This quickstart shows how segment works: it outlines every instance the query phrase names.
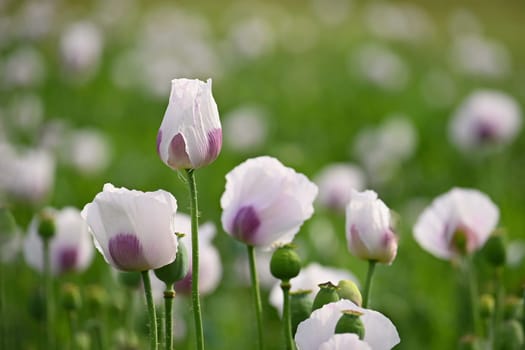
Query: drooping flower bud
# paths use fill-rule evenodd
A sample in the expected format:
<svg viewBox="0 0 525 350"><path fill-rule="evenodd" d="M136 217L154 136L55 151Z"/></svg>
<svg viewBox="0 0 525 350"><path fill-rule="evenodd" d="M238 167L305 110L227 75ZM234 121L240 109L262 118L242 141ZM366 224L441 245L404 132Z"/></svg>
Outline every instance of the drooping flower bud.
<svg viewBox="0 0 525 350"><path fill-rule="evenodd" d="M313 302L309 296L312 292L309 290L298 290L300 291L291 292L290 295L291 319L292 330L292 334L295 334L298 324L307 319L310 315L312 310L312 306Z"/></svg>
<svg viewBox="0 0 525 350"><path fill-rule="evenodd" d="M62 292L61 296L62 306L68 312L72 311L79 310L81 306L81 299L79 287L71 283L67 283L62 286Z"/></svg>
<svg viewBox="0 0 525 350"><path fill-rule="evenodd" d="M211 87L212 83L211 78L205 82L195 79L173 79L169 103L160 127L157 138L157 151L163 162L174 170L185 169L196 169L210 164L217 158L222 146L222 132L217 105L212 95Z"/></svg>
<svg viewBox="0 0 525 350"><path fill-rule="evenodd" d="M178 240L178 246L175 260L173 262L166 265L160 268L154 270L155 275L168 286L172 285L176 282L183 279L187 274L189 270L189 265L190 265L188 252L181 239L185 234L177 234Z"/></svg>
<svg viewBox="0 0 525 350"><path fill-rule="evenodd" d="M363 323L360 318L364 313L354 310L343 310L342 315L336 325L335 330L335 334L349 333L353 333L359 335L359 339L363 340L365 335L365 328Z"/></svg>
<svg viewBox="0 0 525 350"><path fill-rule="evenodd" d="M481 251L482 254L486 261L492 266L497 268L505 265L507 257L505 241L504 235L500 232L496 231L495 233L490 236Z"/></svg>
<svg viewBox="0 0 525 350"><path fill-rule="evenodd" d="M338 287L334 285L330 282L325 283L319 284L320 289L315 298L313 302L312 312L318 309L327 304L341 300L337 292L338 291Z"/></svg>
<svg viewBox="0 0 525 350"><path fill-rule="evenodd" d="M274 252L271 258L270 265L270 270L273 276L283 281L288 280L295 277L299 274L301 267L301 261L299 255L296 253L295 248L292 244L285 244L285 245L278 247Z"/></svg>
<svg viewBox="0 0 525 350"><path fill-rule="evenodd" d="M348 280L340 280L338 284L338 288L337 292L341 300L342 299L347 299L355 303L356 305L361 306L362 304L362 296L355 282Z"/></svg>

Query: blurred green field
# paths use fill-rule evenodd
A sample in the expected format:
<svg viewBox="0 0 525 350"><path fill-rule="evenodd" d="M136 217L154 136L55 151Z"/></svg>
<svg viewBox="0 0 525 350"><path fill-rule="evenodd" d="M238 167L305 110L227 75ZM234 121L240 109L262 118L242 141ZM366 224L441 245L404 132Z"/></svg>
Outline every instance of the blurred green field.
<svg viewBox="0 0 525 350"><path fill-rule="evenodd" d="M0 40L0 62L6 62L19 47L30 47L40 52L46 76L31 86L7 85L4 70L0 90L1 117L10 143L36 147L45 122L62 118L71 128L96 128L108 136L113 154L108 168L96 175L82 175L66 164L58 163L53 194L45 204L60 208L71 205L81 208L93 199L105 183L148 191L162 188L175 194L181 211L189 212L188 191L175 173L161 162L155 151L155 139L167 104L172 72L166 68L161 95L138 81L146 70L157 64L163 75L159 61L144 61L140 67L118 66L123 55L139 46L146 24L158 23L155 34L169 44L171 32L163 32L160 23L171 23L180 31L187 24L195 25L180 35L192 38L198 32L215 56L215 67L202 68L199 74L181 65L178 77L213 78L213 93L224 121L230 112L242 105L257 105L266 111L269 135L261 147L242 153L225 144L217 162L197 172L202 222L212 220L219 230L214 240L222 259L225 273L217 291L202 300L207 349L253 349L255 326L250 290L239 281L236 265L245 248L221 231L219 199L224 190L225 174L248 157L269 154L312 179L323 166L336 162L360 163L353 149L355 138L363 128L377 126L391 114L400 113L412 120L418 140L413 156L403 161L393 175L382 183L369 183L389 207L399 214L399 252L392 266L378 266L371 305L389 317L397 327L402 341L395 349L453 349L470 325L464 280L457 269L422 250L412 238L412 226L424 204L455 186L476 188L488 194L501 210L500 226L506 230L509 241L525 238L525 193L522 188L525 177L525 139L522 134L503 150L485 155L460 153L448 138L448 121L464 97L474 90L487 87L513 95L523 110L525 97L525 48L524 43L525 3L521 1L403 2L329 1L179 1L108 1L72 3L52 0L54 19L48 32L40 36L21 35L23 27L14 24L29 1L0 0L0 28L8 28ZM45 327L31 316L29 302L39 285L39 274L28 268L21 254L16 261L2 265L3 300L2 323L7 349L39 349ZM319 208L295 238L305 263L316 261L325 265L349 269L364 283L367 264L351 256L346 249L344 216ZM97 72L85 82L77 82L66 73L59 52L59 35L68 23L88 19L103 29L104 49ZM506 49L508 69L498 76L466 73L450 55L455 37L467 33L496 41ZM395 88L385 88L362 77L354 57L365 45L377 45L397 55L404 64L406 82ZM384 3L415 8L425 26L411 38L397 38L371 31L370 6ZM243 54L233 48L232 27L246 19L259 20L267 36L258 54ZM65 275L61 281L73 281L81 285L110 283L109 295L122 303L123 291L113 280L104 259L97 253L92 266L83 275ZM19 128L9 107L14 100L28 94L36 95L43 105L42 120L34 128ZM263 293L268 349L282 349L279 315L268 303L268 290ZM507 268L504 278L507 292L520 295L525 281L525 265ZM176 349L193 349L189 297L180 302L180 312L187 321L188 337L177 341ZM12 202L11 207L20 226L26 228L35 209ZM319 247L319 237L332 232L312 232L327 221L335 233L330 246ZM123 306L107 314L109 332L121 322L110 315L126 315ZM428 76L434 72L450 85L427 87ZM481 290L493 291L486 274L480 280ZM67 324L61 320L57 332L65 339ZM136 327L142 343L147 344L144 331ZM319 5L330 15L323 19ZM176 40L172 49L175 54L180 51ZM342 11L332 11L337 4L343 4ZM247 45L258 38L248 36ZM144 57L156 57L154 51Z"/></svg>

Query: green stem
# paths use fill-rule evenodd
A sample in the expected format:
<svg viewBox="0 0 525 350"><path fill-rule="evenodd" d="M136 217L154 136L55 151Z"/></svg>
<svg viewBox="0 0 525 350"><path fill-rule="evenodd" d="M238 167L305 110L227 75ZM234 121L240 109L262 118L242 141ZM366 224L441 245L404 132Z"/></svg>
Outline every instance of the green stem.
<svg viewBox="0 0 525 350"><path fill-rule="evenodd" d="M369 296L371 291L372 285L372 280L375 269L375 268L377 261L373 260L369 260L368 270L367 274L365 287L363 297L363 308L367 308L369 301Z"/></svg>
<svg viewBox="0 0 525 350"><path fill-rule="evenodd" d="M67 314L69 326L70 336L70 349L74 349L75 347L75 336L77 331L76 320L76 313L73 311L68 311Z"/></svg>
<svg viewBox="0 0 525 350"><path fill-rule="evenodd" d="M291 318L290 291L291 287L289 280L283 280L281 284L281 288L283 292L283 296L284 300L283 305L283 325L286 347L287 350L294 350L295 348L293 339L292 335Z"/></svg>
<svg viewBox="0 0 525 350"><path fill-rule="evenodd" d="M254 247L250 245L247 245L251 278L252 282L252 289L255 306L258 334L258 348L261 350L264 348L263 332L262 309L262 305L260 293L259 282L257 273Z"/></svg>
<svg viewBox="0 0 525 350"><path fill-rule="evenodd" d="M471 309L473 326L473 330L474 334L478 336L482 336L482 326L479 309L478 297L478 287L477 282L473 260L472 256L466 258L466 272L468 276L469 290L471 305Z"/></svg>
<svg viewBox="0 0 525 350"><path fill-rule="evenodd" d="M49 349L54 349L54 304L53 281L51 273L50 254L50 244L49 239L43 239L43 245L44 261L43 272L45 289L47 332L46 336L47 338Z"/></svg>
<svg viewBox="0 0 525 350"><path fill-rule="evenodd" d="M204 350L204 341L202 321L200 301L199 298L199 257L198 222L198 202L196 184L194 173L194 169L186 169L190 194L191 212L191 231L192 233L191 237L192 245L192 261L191 265L192 271L192 303L194 316L196 340L198 350Z"/></svg>
<svg viewBox="0 0 525 350"><path fill-rule="evenodd" d="M173 303L175 295L175 291L174 290L173 285L169 285L164 292L165 310L165 350L173 350Z"/></svg>
<svg viewBox="0 0 525 350"><path fill-rule="evenodd" d="M141 272L144 288L147 305L150 323L150 350L158 350L158 344L157 327L155 307L153 300L152 293L151 284L148 272L147 270Z"/></svg>
<svg viewBox="0 0 525 350"><path fill-rule="evenodd" d="M503 282L502 280L503 268L496 268L495 273L495 282L496 288L495 303L493 319L491 332L489 332L491 344L498 336L498 329L503 317L503 312L502 305L503 307L504 289Z"/></svg>

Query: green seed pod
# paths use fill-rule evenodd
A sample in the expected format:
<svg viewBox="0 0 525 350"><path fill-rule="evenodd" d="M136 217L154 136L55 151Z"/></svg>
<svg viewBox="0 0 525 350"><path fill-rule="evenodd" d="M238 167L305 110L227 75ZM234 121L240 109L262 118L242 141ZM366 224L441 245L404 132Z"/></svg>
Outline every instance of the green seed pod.
<svg viewBox="0 0 525 350"><path fill-rule="evenodd" d="M341 317L337 323L335 329L335 334L352 333L357 334L361 340L364 339L365 334L365 330L364 325L360 318L363 314L361 312L354 310L344 310Z"/></svg>
<svg viewBox="0 0 525 350"><path fill-rule="evenodd" d="M65 283L62 287L61 303L63 308L68 311L72 311L79 310L81 306L81 299L80 292L79 288L75 285L71 283Z"/></svg>
<svg viewBox="0 0 525 350"><path fill-rule="evenodd" d="M338 288L337 292L340 298L349 300L355 303L356 305L361 306L362 304L362 296L357 286L353 281L349 280L340 280L338 284Z"/></svg>
<svg viewBox="0 0 525 350"><path fill-rule="evenodd" d="M310 290L298 290L300 291L291 292L290 295L291 320L292 328L292 334L296 334L295 333L299 324L310 316L311 311L313 302L309 296L313 292Z"/></svg>
<svg viewBox="0 0 525 350"><path fill-rule="evenodd" d="M130 288L134 289L139 287L141 282L141 276L140 272L136 272L134 271L130 272L124 271L119 271L118 274L118 281L123 285Z"/></svg>
<svg viewBox="0 0 525 350"><path fill-rule="evenodd" d="M53 215L49 212L42 211L39 215L38 229L38 233L43 240L49 240L54 236L56 228Z"/></svg>
<svg viewBox="0 0 525 350"><path fill-rule="evenodd" d="M337 292L338 291L338 287L334 285L330 282L319 284L320 289L315 298L313 302L312 312L316 310L329 303L338 301L340 298Z"/></svg>
<svg viewBox="0 0 525 350"><path fill-rule="evenodd" d="M276 249L273 254L270 263L270 270L273 276L281 280L289 280L295 277L299 274L301 267L301 261L299 256L295 251L295 247L290 244L286 244Z"/></svg>
<svg viewBox="0 0 525 350"><path fill-rule="evenodd" d="M488 263L494 267L502 267L505 265L507 256L506 251L505 239L502 233L497 232L491 235L485 244L481 252L483 256Z"/></svg>
<svg viewBox="0 0 525 350"><path fill-rule="evenodd" d="M482 294L479 300L481 318L488 319L493 316L495 305L495 301L493 296L489 294Z"/></svg>
<svg viewBox="0 0 525 350"><path fill-rule="evenodd" d="M168 286L172 285L176 282L183 279L187 274L189 270L189 256L186 248L180 239L185 235L181 234L178 237L178 244L176 256L175 260L169 264L154 270L155 275Z"/></svg>
<svg viewBox="0 0 525 350"><path fill-rule="evenodd" d="M498 336L496 340L496 349L515 350L521 350L524 343L524 335L523 330L520 324L517 320L509 320L502 323L499 328Z"/></svg>

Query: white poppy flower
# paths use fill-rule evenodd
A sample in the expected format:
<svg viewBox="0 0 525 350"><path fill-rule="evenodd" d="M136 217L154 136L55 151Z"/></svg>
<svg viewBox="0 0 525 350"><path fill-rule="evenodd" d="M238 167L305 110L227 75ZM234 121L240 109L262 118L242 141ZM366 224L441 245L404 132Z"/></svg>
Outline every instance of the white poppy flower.
<svg viewBox="0 0 525 350"><path fill-rule="evenodd" d="M499 210L487 195L477 190L471 189L454 188L448 192L436 198L429 207L427 207L419 217L414 227L414 236L417 242L426 250L435 256L442 259L450 259L459 254L465 253L461 250L466 249L466 253L474 252L483 246L493 230L495 229L499 219Z"/></svg>
<svg viewBox="0 0 525 350"><path fill-rule="evenodd" d="M305 220L311 217L313 213L313 203L318 191L316 185L309 181L307 177L294 171L293 169L286 167L275 158L264 156L247 160L235 168L226 175L226 189L221 198L222 216L222 224L225 231L235 238L249 245L256 246L268 246L277 241L287 242L291 241Z"/></svg>
<svg viewBox="0 0 525 350"><path fill-rule="evenodd" d="M170 263L175 259L177 248L177 241L175 233L174 219L177 208L176 199L168 192L161 190L153 192L146 192L117 188L110 184L105 184L102 192L98 193L93 202L86 205L81 214L87 222L93 235L96 246L108 263L118 269L126 271L141 271L158 268Z"/></svg>
<svg viewBox="0 0 525 350"><path fill-rule="evenodd" d="M52 273L56 275L71 271L82 271L88 268L92 260L94 251L93 242L89 233L87 225L81 216L78 209L71 207L67 207L61 210L45 209L54 219L55 227L55 233L51 239L49 244L50 268ZM42 271L44 266L44 256L42 239L38 233L39 220L36 216L31 222L28 234L25 238L24 242L23 251L26 262L35 269Z"/></svg>
<svg viewBox="0 0 525 350"><path fill-rule="evenodd" d="M378 261L379 262L389 264L393 261L397 253L397 240L396 236L392 230L392 220L389 208L380 200L374 191L367 190L363 192L352 191L351 198L346 210L346 232L348 248L351 253L361 259Z"/></svg>
<svg viewBox="0 0 525 350"><path fill-rule="evenodd" d="M361 320L365 329L365 332L363 341L369 345L371 349L378 350L389 350L399 343L400 339L397 330L390 320L379 312L359 307L349 300L341 300L336 302L327 304L321 308L314 311L307 320L301 322L298 326L295 338L298 350L319 350L322 345L328 341L334 336L336 325L340 318L343 310L352 310L362 313Z"/></svg>
<svg viewBox="0 0 525 350"><path fill-rule="evenodd" d="M160 127L157 138L157 151L164 163L173 169L193 169L202 167L211 163L217 158L222 146L222 132L217 105L212 95L211 78L206 83L199 80L179 79L173 79L172 87L168 106Z"/></svg>
<svg viewBox="0 0 525 350"><path fill-rule="evenodd" d="M319 346L319 350L372 350L369 344L359 339L359 338L356 334L348 333L341 334L335 334L327 341L323 343Z"/></svg>

